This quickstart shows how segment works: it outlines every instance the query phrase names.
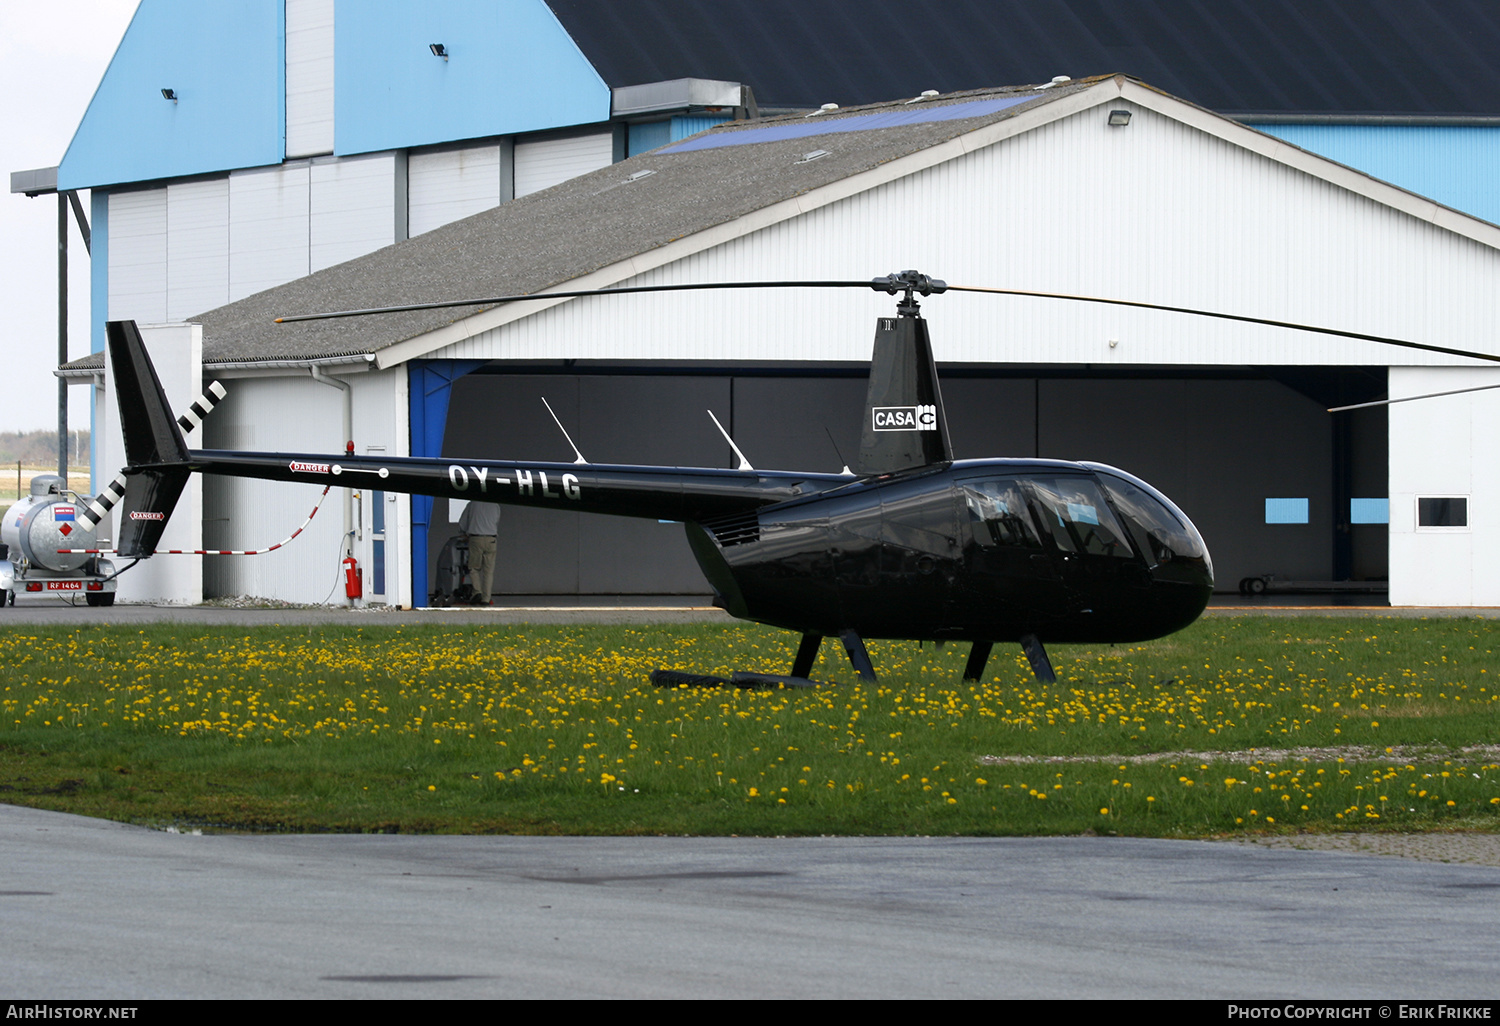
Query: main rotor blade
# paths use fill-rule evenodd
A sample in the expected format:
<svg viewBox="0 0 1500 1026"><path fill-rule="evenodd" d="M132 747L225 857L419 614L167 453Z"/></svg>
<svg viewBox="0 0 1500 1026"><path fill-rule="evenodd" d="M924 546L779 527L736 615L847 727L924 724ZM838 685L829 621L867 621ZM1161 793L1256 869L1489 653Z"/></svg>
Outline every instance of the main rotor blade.
<svg viewBox="0 0 1500 1026"><path fill-rule="evenodd" d="M855 288L885 290L881 284L870 280L856 281L829 280L819 281L731 282L678 284L551 292L470 299L352 310L282 316L275 319L275 323L282 323L483 305L495 305L518 301L698 290L767 288Z"/></svg>
<svg viewBox="0 0 1500 1026"><path fill-rule="evenodd" d="M547 292L304 314L286 315L275 319L275 324L473 306L493 306L509 302L682 291L772 288L858 288L895 294L886 279L856 281L836 280L695 283ZM1316 333L1423 351L1500 363L1499 355L1295 322L1146 302L1071 294L974 286L946 285L944 290L1062 300L1163 311Z"/></svg>
<svg viewBox="0 0 1500 1026"><path fill-rule="evenodd" d="M1312 332L1449 355L1459 356L1500 363L1500 355L1477 352L1337 329L1256 317L1136 301L1022 290L948 285L948 291L971 292L1066 300L1099 304L1124 306L1178 313Z"/></svg>
<svg viewBox="0 0 1500 1026"><path fill-rule="evenodd" d="M1369 402L1332 408L1328 408L1326 412L1333 413L1382 406L1431 398L1455 395L1500 388L1500 383L1465 388Z"/></svg>

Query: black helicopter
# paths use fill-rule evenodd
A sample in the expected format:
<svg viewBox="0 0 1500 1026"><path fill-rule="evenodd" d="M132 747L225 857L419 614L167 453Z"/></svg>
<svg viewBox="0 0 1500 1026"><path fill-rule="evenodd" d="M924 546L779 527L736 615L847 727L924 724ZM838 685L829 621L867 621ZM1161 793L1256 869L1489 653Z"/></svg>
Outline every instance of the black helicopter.
<svg viewBox="0 0 1500 1026"><path fill-rule="evenodd" d="M947 284L911 270L857 285L900 296L895 316L877 320L861 445L855 468L842 474L757 471L744 461L734 470L555 463L188 450L133 321L109 322L107 331L128 461L116 552L133 559L151 556L191 472L294 482L359 483L373 478L383 490L684 522L695 557L724 609L736 617L798 631L803 637L789 677L805 681L824 637L840 637L859 676L876 678L863 638L972 642L965 678L979 679L995 642L1020 642L1038 679L1055 680L1045 642L1115 643L1149 640L1180 630L1200 616L1213 589L1213 571L1206 545L1187 516L1151 485L1111 466L1050 460L954 460L931 343L916 297L946 292Z"/></svg>

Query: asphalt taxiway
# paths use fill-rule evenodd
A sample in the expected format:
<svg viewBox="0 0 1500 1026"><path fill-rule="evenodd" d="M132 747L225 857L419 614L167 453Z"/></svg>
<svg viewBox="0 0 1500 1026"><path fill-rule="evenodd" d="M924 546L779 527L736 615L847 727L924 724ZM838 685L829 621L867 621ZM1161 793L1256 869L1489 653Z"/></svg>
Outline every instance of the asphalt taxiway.
<svg viewBox="0 0 1500 1026"><path fill-rule="evenodd" d="M1098 838L573 838L416 836L195 836L0 805L0 995L22 999L283 998L1243 998L1493 999L1500 990L1500 868L1193 842Z"/></svg>

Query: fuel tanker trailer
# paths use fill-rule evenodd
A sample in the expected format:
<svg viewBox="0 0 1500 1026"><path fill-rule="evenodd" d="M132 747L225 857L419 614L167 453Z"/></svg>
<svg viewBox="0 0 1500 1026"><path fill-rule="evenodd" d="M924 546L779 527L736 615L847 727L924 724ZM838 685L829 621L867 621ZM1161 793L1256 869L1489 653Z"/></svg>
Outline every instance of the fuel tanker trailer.
<svg viewBox="0 0 1500 1026"><path fill-rule="evenodd" d="M112 606L116 594L115 569L110 561L94 554L58 551L99 548L90 520L79 516L85 500L66 489L64 480L56 475L39 475L32 479L31 494L13 504L0 523L0 607L14 604L18 590L31 594L83 595L90 606Z"/></svg>

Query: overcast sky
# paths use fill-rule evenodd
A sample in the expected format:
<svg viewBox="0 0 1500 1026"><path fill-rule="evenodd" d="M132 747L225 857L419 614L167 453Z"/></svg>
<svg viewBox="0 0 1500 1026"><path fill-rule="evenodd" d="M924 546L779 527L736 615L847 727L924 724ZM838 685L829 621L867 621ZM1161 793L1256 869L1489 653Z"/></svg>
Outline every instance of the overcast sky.
<svg viewBox="0 0 1500 1026"><path fill-rule="evenodd" d="M4 312L0 343L5 363L0 368L0 431L21 431L56 427L57 283L56 258L56 197L29 198L9 193L9 172L58 165L137 5L137 0L71 0L41 3L0 0L0 94L5 100L0 116L0 172L4 173L5 191L0 204L0 304ZM89 266L81 238L74 226L70 235L70 359L89 353ZM72 387L70 391L70 427L89 427L87 388ZM81 195L87 212L87 193Z"/></svg>

